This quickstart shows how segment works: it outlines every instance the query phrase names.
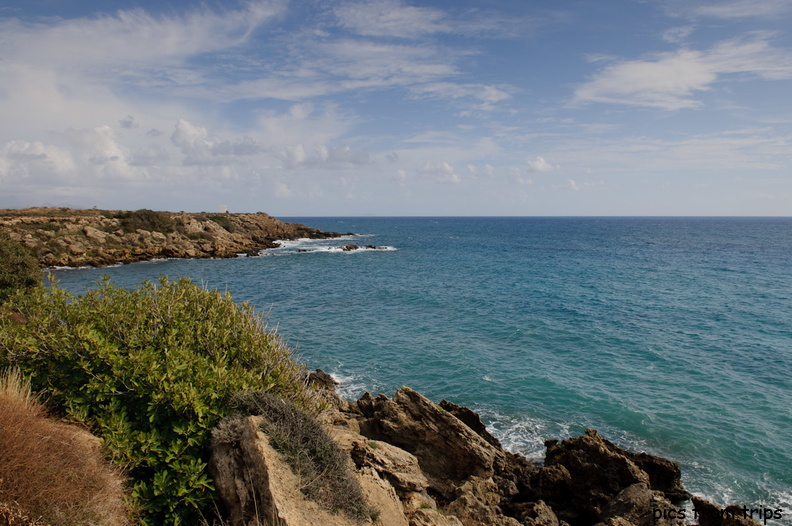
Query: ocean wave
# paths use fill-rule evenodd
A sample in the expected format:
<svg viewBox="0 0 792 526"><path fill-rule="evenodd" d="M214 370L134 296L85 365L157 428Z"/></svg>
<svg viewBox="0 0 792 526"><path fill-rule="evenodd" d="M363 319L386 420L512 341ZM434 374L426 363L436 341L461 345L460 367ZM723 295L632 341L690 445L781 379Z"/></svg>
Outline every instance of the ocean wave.
<svg viewBox="0 0 792 526"><path fill-rule="evenodd" d="M357 245L352 242L361 237L371 237L371 235L349 235L331 239L314 239L302 238L295 240L291 240L277 241L278 246L274 248L265 249L259 252L259 256L278 256L311 253L346 253L369 252L379 252L394 251L398 248L391 246ZM354 245L358 248L347 248L347 245Z"/></svg>

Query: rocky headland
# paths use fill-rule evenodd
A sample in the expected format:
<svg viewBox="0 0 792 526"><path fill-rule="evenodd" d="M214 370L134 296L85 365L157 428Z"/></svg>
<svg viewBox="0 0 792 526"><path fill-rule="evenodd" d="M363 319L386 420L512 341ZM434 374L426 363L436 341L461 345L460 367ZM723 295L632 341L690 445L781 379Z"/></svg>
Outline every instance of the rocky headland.
<svg viewBox="0 0 792 526"><path fill-rule="evenodd" d="M162 258L223 258L236 257L240 254L257 255L261 250L276 247L279 240L336 238L346 234L326 232L294 223L286 223L264 213L179 213L144 210L131 211L85 210L43 207L13 210L0 210L0 231L31 249L43 267L67 266L71 267L90 266L97 267Z"/></svg>
<svg viewBox="0 0 792 526"><path fill-rule="evenodd" d="M437 404L405 386L391 398L381 394L373 398L368 392L354 404L336 395L334 380L322 371L310 374L310 382L318 387L328 406L321 419L331 437L343 450L372 512L370 523L386 526L679 526L690 523L705 526L745 526L759 524L739 513L730 513L700 498L693 497L683 488L677 463L644 453L637 454L622 449L590 429L581 437L547 441L544 465L537 465L520 456L504 450L472 410L444 400ZM234 526L268 524L283 526L327 525L344 526L361 523L322 509L300 493L300 483L263 431L259 415L220 424L213 441L212 473L219 494L225 506L228 523Z"/></svg>

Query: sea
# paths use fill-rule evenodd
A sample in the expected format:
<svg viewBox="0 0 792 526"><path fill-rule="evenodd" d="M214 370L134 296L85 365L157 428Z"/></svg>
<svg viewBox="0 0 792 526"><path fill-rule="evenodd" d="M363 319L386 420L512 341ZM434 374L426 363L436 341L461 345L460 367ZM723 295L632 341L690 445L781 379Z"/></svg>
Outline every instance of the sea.
<svg viewBox="0 0 792 526"><path fill-rule="evenodd" d="M251 302L308 367L324 369L340 381L341 395L354 400L365 392L392 394L407 385L438 403L443 398L474 409L506 448L542 463L545 440L573 437L592 427L619 446L672 459L680 464L685 488L716 503L782 511L766 524L792 524L792 218L418 217L281 218L324 230L356 234L341 239L288 241L258 256L215 260L161 260L100 269L65 269L54 271L60 286L80 294L105 275L126 288L164 275L174 279L185 276L207 288L231 292L236 302ZM346 251L337 248L350 243L380 247Z"/></svg>

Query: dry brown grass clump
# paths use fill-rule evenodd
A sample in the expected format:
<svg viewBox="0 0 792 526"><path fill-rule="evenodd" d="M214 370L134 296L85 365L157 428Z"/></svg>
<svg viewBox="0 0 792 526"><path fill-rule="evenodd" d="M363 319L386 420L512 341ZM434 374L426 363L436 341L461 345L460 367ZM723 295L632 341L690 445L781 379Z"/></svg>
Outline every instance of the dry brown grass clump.
<svg viewBox="0 0 792 526"><path fill-rule="evenodd" d="M31 394L30 387L15 369L0 374L0 505L1 510L27 517L31 522L17 522L28 524L43 522L53 525L125 525L130 523L130 515L124 500L123 476L103 459L100 440L80 428L47 418L43 405Z"/></svg>

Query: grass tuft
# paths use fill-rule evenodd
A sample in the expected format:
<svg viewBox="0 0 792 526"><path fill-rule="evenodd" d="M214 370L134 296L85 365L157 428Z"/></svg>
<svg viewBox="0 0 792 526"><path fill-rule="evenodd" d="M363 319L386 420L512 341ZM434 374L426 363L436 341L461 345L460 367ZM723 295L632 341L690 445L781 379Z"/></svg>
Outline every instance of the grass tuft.
<svg viewBox="0 0 792 526"><path fill-rule="evenodd" d="M302 482L301 493L331 511L344 513L352 520L363 523L371 514L360 487L349 466L347 457L313 417L293 404L266 392L253 392L239 395L234 400L236 406L246 414L263 416L262 430L268 435L272 447L284 456L294 472L299 476Z"/></svg>
<svg viewBox="0 0 792 526"><path fill-rule="evenodd" d="M0 374L0 501L6 505L0 508L0 518L11 524L89 525L122 526L130 523L130 515L124 502L123 477L119 471L105 462L98 440L82 430L47 418L44 407L31 392L30 385L17 369L10 369Z"/></svg>

